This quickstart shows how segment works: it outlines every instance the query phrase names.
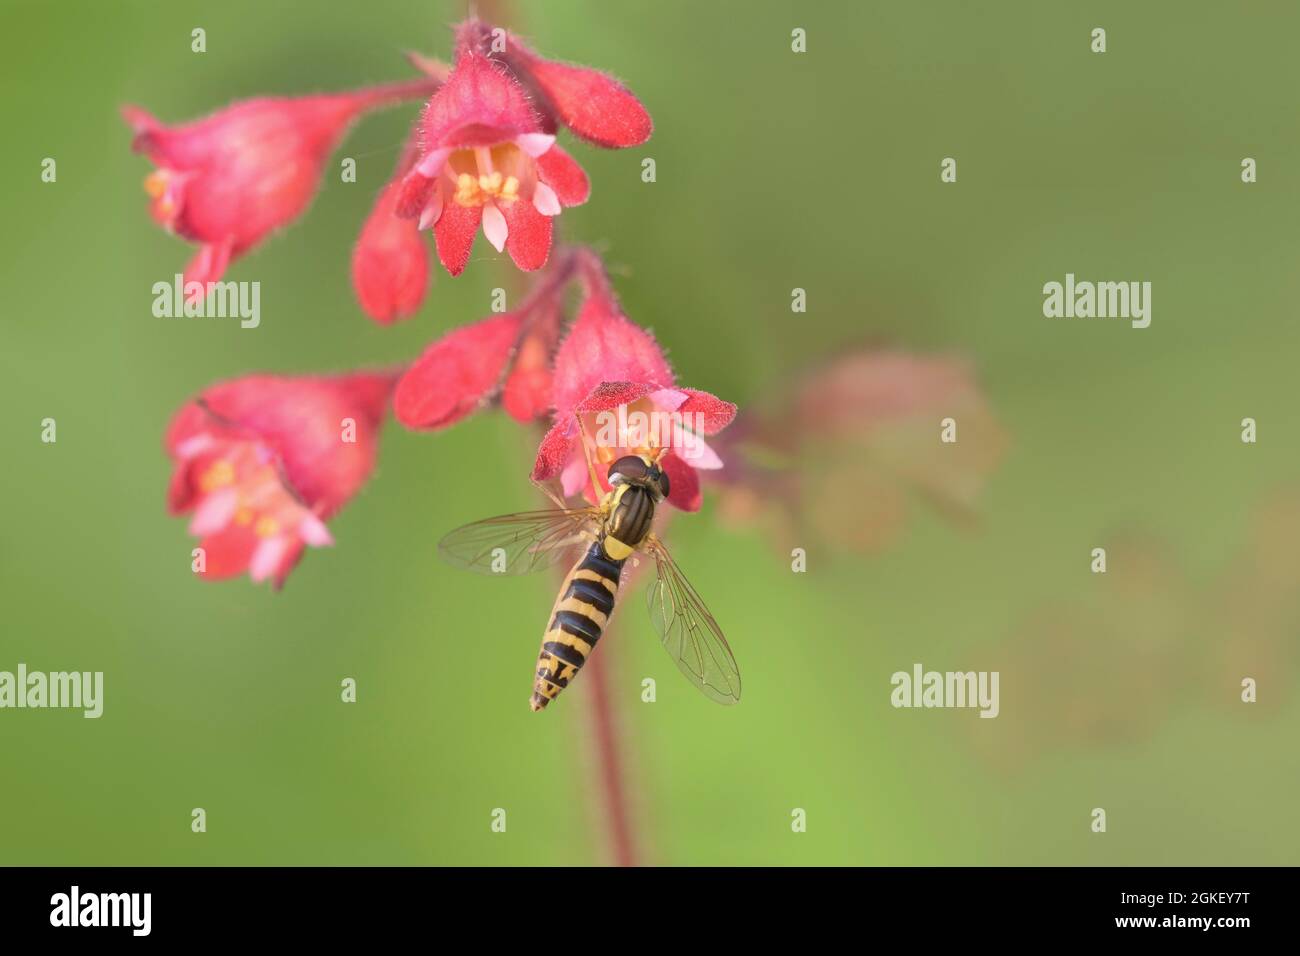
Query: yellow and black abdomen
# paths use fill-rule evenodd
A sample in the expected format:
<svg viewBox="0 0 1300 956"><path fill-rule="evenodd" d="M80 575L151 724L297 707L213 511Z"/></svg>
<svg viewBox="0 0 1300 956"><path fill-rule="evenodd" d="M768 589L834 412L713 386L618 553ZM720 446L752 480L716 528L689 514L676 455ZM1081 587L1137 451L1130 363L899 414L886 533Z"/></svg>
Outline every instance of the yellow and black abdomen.
<svg viewBox="0 0 1300 956"><path fill-rule="evenodd" d="M594 542L565 578L551 616L539 655L530 706L533 711L540 711L571 682L595 647L613 611L624 558L613 558L606 549L606 535Z"/></svg>

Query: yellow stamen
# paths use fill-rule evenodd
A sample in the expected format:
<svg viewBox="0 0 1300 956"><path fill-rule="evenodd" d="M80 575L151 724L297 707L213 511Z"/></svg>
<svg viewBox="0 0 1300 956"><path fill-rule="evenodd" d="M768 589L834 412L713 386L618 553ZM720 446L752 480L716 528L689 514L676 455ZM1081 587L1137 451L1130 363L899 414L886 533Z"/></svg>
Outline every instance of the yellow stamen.
<svg viewBox="0 0 1300 956"><path fill-rule="evenodd" d="M481 205L483 201L475 178L467 173L461 173L457 178L457 186L454 200L460 205L468 207Z"/></svg>
<svg viewBox="0 0 1300 956"><path fill-rule="evenodd" d="M253 518L253 514L252 510L246 507L241 507L236 513L234 517L235 523L242 526L250 524Z"/></svg>
<svg viewBox="0 0 1300 956"><path fill-rule="evenodd" d="M158 199L165 193L167 186L167 177L164 172L156 170L148 175L144 181L144 189L149 198Z"/></svg>
<svg viewBox="0 0 1300 956"><path fill-rule="evenodd" d="M279 533L280 528L279 524L275 519L268 516L263 516L257 522L254 528L255 534L260 537L270 537Z"/></svg>
<svg viewBox="0 0 1300 956"><path fill-rule="evenodd" d="M520 183L518 178L512 175L507 177L499 170L494 169L489 172L482 172L476 176L469 173L461 173L456 176L456 187L453 199L457 204L467 207L481 206L490 200L495 200L508 204L519 198Z"/></svg>
<svg viewBox="0 0 1300 956"><path fill-rule="evenodd" d="M209 492L233 482L234 478L234 469L229 461L222 459L214 463L201 475L199 483L200 489L204 492Z"/></svg>

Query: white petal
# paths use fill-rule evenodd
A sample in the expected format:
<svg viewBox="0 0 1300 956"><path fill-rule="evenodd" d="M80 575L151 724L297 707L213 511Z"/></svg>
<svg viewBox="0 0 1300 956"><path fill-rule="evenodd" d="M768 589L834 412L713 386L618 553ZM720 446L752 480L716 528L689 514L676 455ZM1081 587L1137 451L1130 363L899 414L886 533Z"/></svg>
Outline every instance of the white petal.
<svg viewBox="0 0 1300 956"><path fill-rule="evenodd" d="M330 546L334 544L334 540L326 525L314 514L308 512L302 519L297 528L298 533L308 545L315 547Z"/></svg>
<svg viewBox="0 0 1300 956"><path fill-rule="evenodd" d="M214 445L215 441L212 436L206 433L199 433L180 443L175 450L176 456L182 460L187 460L197 456Z"/></svg>
<svg viewBox="0 0 1300 956"><path fill-rule="evenodd" d="M533 203L538 212L545 216L552 217L558 215L562 212L562 207L554 191L547 185L539 181L536 185L533 198Z"/></svg>
<svg viewBox="0 0 1300 956"><path fill-rule="evenodd" d="M672 446L677 455L697 470L712 470L724 468L724 464L718 455L706 442L703 436L685 429L679 423L674 423Z"/></svg>
<svg viewBox="0 0 1300 956"><path fill-rule="evenodd" d="M276 535L262 540L256 546L251 557L249 567L249 574L252 581L259 582L269 577L277 571L288 549L289 542L287 535Z"/></svg>
<svg viewBox="0 0 1300 956"><path fill-rule="evenodd" d="M657 410L677 411L689 398L688 394L676 389L660 389L649 393L649 397L655 406Z"/></svg>
<svg viewBox="0 0 1300 956"><path fill-rule="evenodd" d="M203 536L216 533L226 527L238 508L238 493L234 487L226 487L206 495L198 506L189 526L190 535Z"/></svg>
<svg viewBox="0 0 1300 956"><path fill-rule="evenodd" d="M498 252L502 251L508 237L508 228L505 218L495 204L489 202L484 205L482 216L482 223L484 234L488 240Z"/></svg>
<svg viewBox="0 0 1300 956"><path fill-rule="evenodd" d="M439 148L432 151L422 158L415 168L418 173L428 179L433 179L438 176L451 152L449 148Z"/></svg>
<svg viewBox="0 0 1300 956"><path fill-rule="evenodd" d="M554 135L541 133L522 134L515 138L515 144L528 155L533 158L539 157L547 152L555 142L556 138Z"/></svg>
<svg viewBox="0 0 1300 956"><path fill-rule="evenodd" d="M437 184L421 214L418 225L418 230L423 231L431 227L440 218L443 207L443 198L441 185Z"/></svg>

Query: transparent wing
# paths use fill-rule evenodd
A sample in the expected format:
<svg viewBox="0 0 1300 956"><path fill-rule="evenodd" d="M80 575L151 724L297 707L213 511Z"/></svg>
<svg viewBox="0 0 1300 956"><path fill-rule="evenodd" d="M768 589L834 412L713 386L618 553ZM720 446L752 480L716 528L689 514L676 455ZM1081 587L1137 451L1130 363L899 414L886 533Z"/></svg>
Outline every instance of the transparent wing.
<svg viewBox="0 0 1300 956"><path fill-rule="evenodd" d="M647 593L650 614L664 646L687 678L711 699L724 704L737 703L740 697L741 685L737 662L721 630L698 594L680 571L661 541L651 535L646 548L656 557L657 579Z"/></svg>
<svg viewBox="0 0 1300 956"><path fill-rule="evenodd" d="M498 516L466 525L450 532L439 541L438 549L443 558L455 565L484 574L524 574L551 566L571 553L574 547L594 536L599 512L593 508L555 509Z"/></svg>

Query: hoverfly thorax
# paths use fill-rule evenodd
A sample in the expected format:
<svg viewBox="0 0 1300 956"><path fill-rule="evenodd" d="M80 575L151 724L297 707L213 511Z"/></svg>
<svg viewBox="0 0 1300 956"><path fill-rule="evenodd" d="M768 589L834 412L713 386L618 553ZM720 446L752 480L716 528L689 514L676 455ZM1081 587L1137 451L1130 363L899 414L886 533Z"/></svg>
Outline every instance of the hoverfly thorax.
<svg viewBox="0 0 1300 956"><path fill-rule="evenodd" d="M616 488L620 484L636 485L650 491L657 503L667 497L670 492L670 486L668 477L653 458L640 455L627 455L616 460L610 467L608 474L608 480L611 486Z"/></svg>
<svg viewBox="0 0 1300 956"><path fill-rule="evenodd" d="M608 479L612 489L601 506L607 515L602 539L610 557L617 560L625 559L644 542L651 531L657 505L666 496L668 480L654 460L645 456L629 455L617 459L609 468Z"/></svg>

